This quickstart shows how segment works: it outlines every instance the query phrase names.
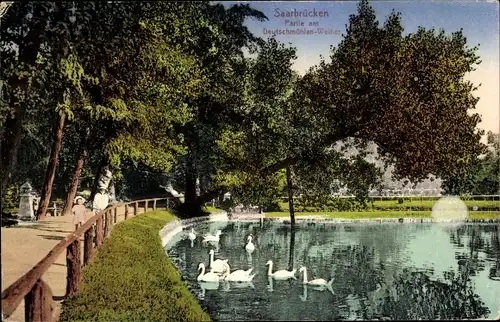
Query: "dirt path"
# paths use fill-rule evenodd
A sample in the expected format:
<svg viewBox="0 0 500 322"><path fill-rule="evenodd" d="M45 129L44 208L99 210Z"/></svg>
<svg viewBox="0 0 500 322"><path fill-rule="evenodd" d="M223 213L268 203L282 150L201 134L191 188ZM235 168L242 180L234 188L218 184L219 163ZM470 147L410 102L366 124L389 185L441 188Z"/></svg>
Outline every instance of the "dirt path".
<svg viewBox="0 0 500 322"><path fill-rule="evenodd" d="M50 250L69 234L73 232L75 227L72 221L72 216L60 216L58 217L49 217L30 226L20 226L8 228L1 227L1 253L2 275L2 292L14 282L21 277L48 254ZM56 311L56 316L58 316L60 309L60 304L64 298L66 287L66 253L62 253L57 260L47 271L42 278L50 287L53 293L53 297L57 304ZM12 321L20 322L24 321L24 302L23 300L16 310L6 321ZM117 221L119 222L124 220L125 207L119 207L117 214ZM133 208L129 206L129 214L133 214ZM89 212L87 215L87 220L93 215ZM143 213L145 209L139 208L138 212ZM83 241L81 253L83 257Z"/></svg>

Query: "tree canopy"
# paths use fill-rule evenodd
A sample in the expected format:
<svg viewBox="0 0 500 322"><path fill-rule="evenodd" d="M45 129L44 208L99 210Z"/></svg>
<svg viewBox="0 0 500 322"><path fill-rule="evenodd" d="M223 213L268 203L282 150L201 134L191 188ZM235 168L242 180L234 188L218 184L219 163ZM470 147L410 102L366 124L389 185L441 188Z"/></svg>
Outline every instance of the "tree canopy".
<svg viewBox="0 0 500 322"><path fill-rule="evenodd" d="M454 186L451 179L471 176L471 166L477 169L478 182L473 191L498 191L498 174L493 169L498 163L498 153L489 152L480 141L483 131L478 129L479 115L473 112L477 102L474 85L463 78L480 63L476 47L469 47L462 30L450 33L420 27L413 33L404 33L401 14L392 12L381 25L368 1L360 1L356 13L351 15L340 43L331 49L330 57L300 76L292 68L296 55L295 47L253 35L245 25L245 19L267 20L266 15L247 4L227 6L202 2L88 2L75 4L67 2L14 2L1 20L2 96L0 102L2 153L2 189L30 177L40 187L45 169L58 165L54 183L58 195L81 188L91 189L103 166L113 168L116 180L127 180L133 168L156 173L159 181L170 181L185 193L190 212L227 191L232 191L235 201L257 204L272 204L281 196L285 185L284 169L291 165L296 193L319 200L345 185L363 203L369 191L380 182L381 170L361 155L349 156L333 147L340 142L363 149L369 143L375 143L382 160L394 166L394 177L417 182L432 174ZM61 144L52 144L62 116L68 119L58 131L63 137ZM200 185L201 195L196 194L197 181Z"/></svg>

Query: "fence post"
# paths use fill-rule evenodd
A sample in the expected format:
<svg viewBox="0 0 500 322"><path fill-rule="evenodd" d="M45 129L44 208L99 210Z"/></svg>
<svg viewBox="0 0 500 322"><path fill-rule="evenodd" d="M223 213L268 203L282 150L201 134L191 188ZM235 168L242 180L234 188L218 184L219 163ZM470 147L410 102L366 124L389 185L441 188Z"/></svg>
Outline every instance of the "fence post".
<svg viewBox="0 0 500 322"><path fill-rule="evenodd" d="M97 220L97 236L96 240L97 248L98 248L102 245L103 239L103 219L101 214L100 216Z"/></svg>
<svg viewBox="0 0 500 322"><path fill-rule="evenodd" d="M106 210L104 214L104 237L107 237L109 233L109 211Z"/></svg>
<svg viewBox="0 0 500 322"><path fill-rule="evenodd" d="M166 209L169 209L169 198L166 198Z"/></svg>
<svg viewBox="0 0 500 322"><path fill-rule="evenodd" d="M128 215L129 211L128 209L129 205L127 204L125 204L125 208L124 219L126 220L128 219Z"/></svg>
<svg viewBox="0 0 500 322"><path fill-rule="evenodd" d="M137 216L138 215L137 210L138 212L138 202L135 202L134 205L134 216Z"/></svg>
<svg viewBox="0 0 500 322"><path fill-rule="evenodd" d="M157 211L156 210L156 207L157 199L154 199L153 202L153 210Z"/></svg>
<svg viewBox="0 0 500 322"><path fill-rule="evenodd" d="M92 257L93 249L93 227L91 227L85 232L84 236L84 266L88 264L90 261Z"/></svg>
<svg viewBox="0 0 500 322"><path fill-rule="evenodd" d="M57 213L56 202L53 203L54 209L54 214L53 212L54 215L52 216L56 217L57 215Z"/></svg>
<svg viewBox="0 0 500 322"><path fill-rule="evenodd" d="M114 223L118 222L117 221L117 207L115 207L114 210Z"/></svg>
<svg viewBox="0 0 500 322"><path fill-rule="evenodd" d="M53 296L52 291L49 286L40 278L35 284L28 294L24 297L25 303L25 320L32 322L43 322L52 320L52 314Z"/></svg>
<svg viewBox="0 0 500 322"><path fill-rule="evenodd" d="M80 253L80 246L79 239L77 239L67 247L67 261L66 259L67 266L67 275L66 296L70 296L75 294L77 292L80 281L81 273L80 275L81 270Z"/></svg>
<svg viewBox="0 0 500 322"><path fill-rule="evenodd" d="M146 213L148 209L148 200L145 200L144 203L144 213Z"/></svg>

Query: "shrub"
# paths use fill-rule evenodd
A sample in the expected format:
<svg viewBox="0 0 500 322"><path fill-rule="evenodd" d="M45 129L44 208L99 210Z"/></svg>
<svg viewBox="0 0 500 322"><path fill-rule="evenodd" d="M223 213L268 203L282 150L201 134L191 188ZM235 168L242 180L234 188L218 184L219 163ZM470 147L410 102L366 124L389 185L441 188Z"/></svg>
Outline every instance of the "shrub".
<svg viewBox="0 0 500 322"><path fill-rule="evenodd" d="M404 200L403 198L399 197L398 200L398 204L403 204Z"/></svg>
<svg viewBox="0 0 500 322"><path fill-rule="evenodd" d="M78 293L64 302L60 321L209 321L210 317L201 307L162 248L159 233L160 229L175 218L170 212L162 211L155 211L131 219L116 226L95 256L93 262L84 268L82 284Z"/></svg>

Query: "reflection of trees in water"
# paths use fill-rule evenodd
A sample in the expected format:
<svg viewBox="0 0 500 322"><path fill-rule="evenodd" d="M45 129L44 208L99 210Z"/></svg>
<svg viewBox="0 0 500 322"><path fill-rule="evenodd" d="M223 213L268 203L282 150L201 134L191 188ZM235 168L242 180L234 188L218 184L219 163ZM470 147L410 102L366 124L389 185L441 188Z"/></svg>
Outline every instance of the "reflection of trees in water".
<svg viewBox="0 0 500 322"><path fill-rule="evenodd" d="M244 248L248 234L253 234L257 248L252 262L260 266L254 268L262 274L268 273L262 263L270 259L275 263L274 270L297 268L302 265L308 266L309 277L335 278L333 286L336 295L331 297L331 302L319 303L337 319L359 318L366 319L389 316L393 319L476 318L487 315L489 310L474 292L469 278L484 269L485 263L480 252L495 260L497 264L490 272L490 276L500 276L499 254L500 248L498 225L466 225L449 232L452 243L462 249L456 257L459 267L457 274L445 273L445 281L430 281L433 275L432 270L421 273L407 271L401 272L405 246L414 236L430 227L425 225L316 225L299 224L292 233L289 225L264 222L262 229L258 224L247 222L230 222L221 235L220 255L215 258L231 258L237 268L245 269L247 258ZM193 252L187 240L183 254L187 263L208 262L210 246L202 252ZM283 311L282 316L289 316L291 307L274 302L268 304L277 312ZM296 283L279 282L276 290L295 293ZM191 264L190 275L195 278L195 264ZM195 229L203 234L209 226L203 229ZM318 313L319 318L324 317L324 313ZM196 239L195 244L201 243L201 239ZM297 273L299 281L303 277ZM298 293L294 296L299 300Z"/></svg>
<svg viewBox="0 0 500 322"><path fill-rule="evenodd" d="M295 267L294 257L295 241L295 233L296 229L294 228L296 227L295 225L290 227L290 235L289 254L289 270L293 270Z"/></svg>
<svg viewBox="0 0 500 322"><path fill-rule="evenodd" d="M376 248L379 261L384 262L388 259L393 259L398 257L405 250L406 246L410 241L409 237L429 229L430 225L399 225L395 226L392 224L369 224L362 226L360 225L356 227L356 239L359 240L359 244L364 246Z"/></svg>
<svg viewBox="0 0 500 322"><path fill-rule="evenodd" d="M462 253L458 253L456 256L459 266L459 270L462 274L474 276L485 269L485 260L479 257L480 252L485 254L487 259L493 259L496 265L492 267L489 272L490 278L500 276L500 252L499 229L498 225L465 225L454 231L450 232L450 239L452 243L461 248L466 246L467 250Z"/></svg>
<svg viewBox="0 0 500 322"><path fill-rule="evenodd" d="M394 282L393 292L386 291L386 295L382 303L379 305L378 310L382 316L389 316L393 319L399 319L403 320L412 319L466 319L486 317L490 312L474 291L472 286L468 278L461 275L455 275L452 271L445 274L445 282L431 280L429 276L422 272L411 272L405 269L402 273L397 276Z"/></svg>
<svg viewBox="0 0 500 322"><path fill-rule="evenodd" d="M495 225L494 229L495 227L494 233L491 234L491 248L490 253L496 254L495 260L495 264L494 266L490 268L489 277L491 279L500 280L500 225Z"/></svg>
<svg viewBox="0 0 500 322"><path fill-rule="evenodd" d="M375 258L375 249L362 246L349 246L340 248L335 255L336 261L335 265L336 269L335 275L336 283L342 285L342 292L344 292L361 297L366 296L367 293L375 290L378 284L382 283L382 272L381 267L376 265Z"/></svg>

